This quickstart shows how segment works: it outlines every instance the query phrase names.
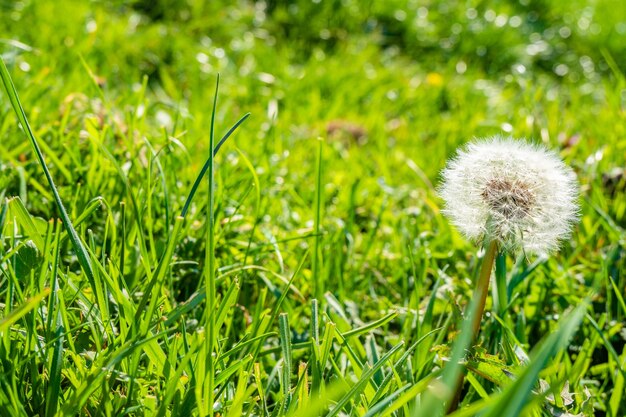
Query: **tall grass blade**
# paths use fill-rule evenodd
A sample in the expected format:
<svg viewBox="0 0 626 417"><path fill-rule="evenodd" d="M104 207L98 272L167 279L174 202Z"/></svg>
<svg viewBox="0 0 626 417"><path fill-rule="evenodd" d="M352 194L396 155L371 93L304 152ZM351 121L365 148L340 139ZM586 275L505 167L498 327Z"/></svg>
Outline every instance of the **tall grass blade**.
<svg viewBox="0 0 626 417"><path fill-rule="evenodd" d="M18 96L17 91L2 57L0 57L0 76L12 106L20 123L34 150L40 165L43 170L56 204L57 208L75 251L79 262L87 277L91 284L94 285L94 273L89 256L71 221L62 201L57 188L54 182L36 138L31 128Z"/></svg>
<svg viewBox="0 0 626 417"><path fill-rule="evenodd" d="M279 314L279 330L283 361L283 374L282 378L284 410L288 409L291 402L291 373L292 365L291 338L288 317L286 313Z"/></svg>
<svg viewBox="0 0 626 417"><path fill-rule="evenodd" d="M318 155L316 169L316 188L315 201L314 224L315 241L312 259L312 270L314 286L313 294L317 300L321 300L323 298L324 290L324 281L321 275L320 265L321 263L321 244L320 227L323 193L322 186L323 164L323 148L324 142L320 137L319 144Z"/></svg>
<svg viewBox="0 0 626 417"><path fill-rule="evenodd" d="M206 331L204 342L204 350L205 358L203 381L204 392L203 399L199 399L201 404L206 400L204 407L201 411L201 415L212 414L214 403L215 375L215 364L213 356L216 336L215 319L216 290L215 273L215 215L214 210L215 206L214 145L214 128L220 77L218 73L216 81L209 136L209 157L206 166L208 172L207 233L207 242L205 256L204 284L206 289L206 302L204 322ZM192 187L191 198L194 190ZM199 176L201 181L203 174ZM199 180L195 180L198 185Z"/></svg>
<svg viewBox="0 0 626 417"><path fill-rule="evenodd" d="M46 417L53 417L56 415L60 400L62 387L63 351L63 345L65 337L65 331L62 320L61 313L61 307L57 305L59 301L57 292L59 291L58 278L58 269L60 253L60 228L57 223L56 231L55 248L50 287L51 291L48 307L48 327L50 336L55 339L49 373L49 380L46 398Z"/></svg>

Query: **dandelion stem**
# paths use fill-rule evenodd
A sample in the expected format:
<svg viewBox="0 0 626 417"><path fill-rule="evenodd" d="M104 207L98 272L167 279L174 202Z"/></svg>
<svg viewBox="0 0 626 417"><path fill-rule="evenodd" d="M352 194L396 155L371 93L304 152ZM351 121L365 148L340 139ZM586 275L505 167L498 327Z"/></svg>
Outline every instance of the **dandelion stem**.
<svg viewBox="0 0 626 417"><path fill-rule="evenodd" d="M471 341L475 340L479 332L483 313L485 308L486 300L489 289L490 278L497 252L497 241L493 240L487 246L486 252L482 261L480 272L474 292L473 299L476 302L468 304L466 309L465 316L472 319L471 328L472 332ZM464 380L464 373L460 373L454 388L454 395L448 407L448 414L456 409L459 402ZM475 311L470 310L475 307Z"/></svg>
<svg viewBox="0 0 626 417"><path fill-rule="evenodd" d="M490 279L497 251L497 241L491 241L488 245L485 255L482 262L480 273L474 292L474 299L478 300L477 305L477 312L473 316L466 312L466 317L472 317L472 337L473 341L477 337L482 319L489 287Z"/></svg>

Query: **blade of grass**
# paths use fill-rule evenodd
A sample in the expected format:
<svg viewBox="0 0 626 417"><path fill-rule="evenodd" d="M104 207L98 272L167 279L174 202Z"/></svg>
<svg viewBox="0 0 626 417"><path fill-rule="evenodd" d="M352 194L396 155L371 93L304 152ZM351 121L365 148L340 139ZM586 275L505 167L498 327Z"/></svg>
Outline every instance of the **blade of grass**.
<svg viewBox="0 0 626 417"><path fill-rule="evenodd" d="M379 413L392 403L403 393L412 386L409 384L407 384L402 387L394 392L390 394L385 396L384 400L377 403L371 408L369 410L363 417L371 417L379 415Z"/></svg>
<svg viewBox="0 0 626 417"><path fill-rule="evenodd" d="M379 319L373 322L365 324L365 325L355 329L342 333L343 338L346 339L350 337L357 336L367 333L374 329L382 326L397 317L398 313L394 311Z"/></svg>
<svg viewBox="0 0 626 417"><path fill-rule="evenodd" d="M145 335L147 334L152 317L156 309L158 300L160 296L165 279L165 276L171 263L174 251L183 222L183 217L176 217L174 228L168 240L168 244L161 258L152 278L145 288L145 292L140 302L135 315L135 322L140 324L140 334ZM144 311L147 306L147 313ZM143 321L141 318L143 314Z"/></svg>
<svg viewBox="0 0 626 417"><path fill-rule="evenodd" d="M324 142L320 137L317 162L316 177L316 183L314 228L315 238L314 249L312 259L312 271L314 286L313 294L317 300L321 300L323 298L324 290L324 282L321 276L320 265L320 259L321 255L320 248L320 243L321 239L320 234L320 227L323 193L322 186L323 164L323 148Z"/></svg>
<svg viewBox="0 0 626 417"><path fill-rule="evenodd" d="M207 331L204 341L204 352L205 358L203 381L204 392L202 398L197 398L199 404L203 404L203 399L207 399L203 409L201 407L201 415L208 415L213 413L215 381L215 365L213 354L216 336L215 321L216 285L215 278L216 274L215 265L215 216L214 212L215 204L214 146L214 128L220 77L218 73L217 77L210 125L209 140L209 157L206 166L208 173L208 189L207 216L208 220L207 231L207 242L205 256L204 285L206 289L206 302L204 322ZM200 184L198 179L195 184ZM194 190L192 187L191 198ZM199 176L201 180L203 174Z"/></svg>
<svg viewBox="0 0 626 417"><path fill-rule="evenodd" d="M23 303L16 309L12 310L10 314L0 320L0 333L6 331L10 326L23 317L29 312L38 306L40 301L44 298L50 293L50 289L46 288L45 290L38 294L30 298Z"/></svg>
<svg viewBox="0 0 626 417"><path fill-rule="evenodd" d="M283 410L287 410L291 402L291 383L290 385L292 361L291 360L292 356L291 347L291 340L288 316L285 312L279 315L279 324L280 338L283 360L283 376L282 380L283 394L283 404L282 406Z"/></svg>
<svg viewBox="0 0 626 417"><path fill-rule="evenodd" d="M220 140L215 147L212 154L209 157L203 166L192 187L186 200L181 213L181 217L186 217L187 212L201 182L207 172L209 168L213 166L213 159L216 155L219 150L226 141L235 131L250 115L250 113L247 113L239 119Z"/></svg>
<svg viewBox="0 0 626 417"><path fill-rule="evenodd" d="M60 253L60 228L57 222L55 241L55 248L53 266L50 281L51 295L49 299L48 310L48 331L51 337L55 339L49 373L48 391L46 397L46 417L54 417L57 412L59 404L61 390L63 361L63 347L65 330L63 326L58 296L59 289L58 280L58 269Z"/></svg>
<svg viewBox="0 0 626 417"><path fill-rule="evenodd" d="M28 233L29 238L33 240L37 248L41 251L44 249L44 241L34 222L32 217L24 205L20 197L14 197L7 200L7 206L12 216L23 226L26 233Z"/></svg>
<svg viewBox="0 0 626 417"><path fill-rule="evenodd" d="M88 279L93 286L94 283L94 273L89 256L73 225L65 208L51 174L46 164L37 140L30 126L18 96L17 92L4 61L0 56L0 75L9 99L18 119L36 154L38 160L43 170L54 197L55 202L77 256L78 260Z"/></svg>

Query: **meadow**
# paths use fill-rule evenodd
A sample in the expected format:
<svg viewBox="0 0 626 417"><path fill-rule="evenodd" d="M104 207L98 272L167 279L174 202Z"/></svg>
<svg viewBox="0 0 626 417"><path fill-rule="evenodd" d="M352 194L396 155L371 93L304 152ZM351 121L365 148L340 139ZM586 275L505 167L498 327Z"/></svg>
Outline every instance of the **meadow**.
<svg viewBox="0 0 626 417"><path fill-rule="evenodd" d="M626 2L615 0L553 2L545 0L495 1L333 0L259 1L145 0L123 1L0 1L0 257L0 416L439 416L626 416ZM485 251L463 237L443 214L438 189L446 160L469 140L498 135L525 138L556 151L575 172L579 183L580 220L558 251L545 258L519 253L499 259L508 302L502 306L493 287L476 341L467 339L465 314ZM457 406L450 408L457 374L466 374Z"/></svg>

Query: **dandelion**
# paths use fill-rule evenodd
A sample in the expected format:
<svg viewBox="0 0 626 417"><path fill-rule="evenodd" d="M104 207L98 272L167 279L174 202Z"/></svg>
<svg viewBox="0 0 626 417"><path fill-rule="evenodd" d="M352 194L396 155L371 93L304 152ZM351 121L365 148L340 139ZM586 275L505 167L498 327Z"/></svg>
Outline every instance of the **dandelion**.
<svg viewBox="0 0 626 417"><path fill-rule="evenodd" d="M440 189L440 195L445 201L444 212L452 222L468 239L485 243L485 251L472 299L466 310L465 316L470 322L467 328L470 333L465 343L475 339L478 334L487 297L491 274L495 261L496 269L495 278L494 307L500 317L504 317L508 306L508 293L506 273L506 254L521 248L525 252L543 255L555 250L563 239L567 236L578 217L577 192L577 181L574 173L557 155L543 147L511 138L496 138L472 142L452 159L442 173L443 183ZM448 411L456 409L461 394L464 376L460 373L450 379L456 380Z"/></svg>
<svg viewBox="0 0 626 417"><path fill-rule="evenodd" d="M577 191L577 180L572 170L554 153L541 146L510 138L493 138L471 143L449 162L442 174L443 180L439 195L445 200L445 213L456 227L469 239L474 241L495 240L502 249L509 251L521 248L526 252L541 255L554 251L561 240L568 236L572 226L578 218Z"/></svg>

